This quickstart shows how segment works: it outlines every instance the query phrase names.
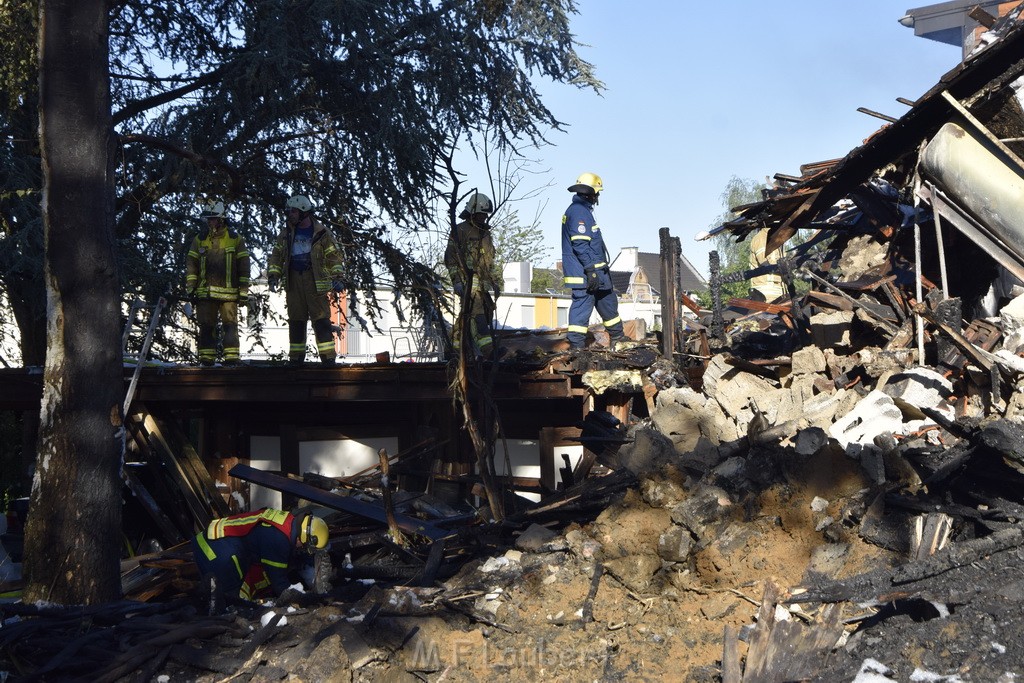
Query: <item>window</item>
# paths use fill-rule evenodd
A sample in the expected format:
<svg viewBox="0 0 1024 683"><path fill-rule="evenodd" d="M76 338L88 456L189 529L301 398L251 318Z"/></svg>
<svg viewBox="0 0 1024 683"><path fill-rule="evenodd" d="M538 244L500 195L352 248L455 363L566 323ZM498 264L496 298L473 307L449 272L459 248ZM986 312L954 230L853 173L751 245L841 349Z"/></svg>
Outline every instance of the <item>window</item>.
<svg viewBox="0 0 1024 683"><path fill-rule="evenodd" d="M522 326L528 329L531 329L535 327L535 307L532 305L523 305L521 308L521 322Z"/></svg>

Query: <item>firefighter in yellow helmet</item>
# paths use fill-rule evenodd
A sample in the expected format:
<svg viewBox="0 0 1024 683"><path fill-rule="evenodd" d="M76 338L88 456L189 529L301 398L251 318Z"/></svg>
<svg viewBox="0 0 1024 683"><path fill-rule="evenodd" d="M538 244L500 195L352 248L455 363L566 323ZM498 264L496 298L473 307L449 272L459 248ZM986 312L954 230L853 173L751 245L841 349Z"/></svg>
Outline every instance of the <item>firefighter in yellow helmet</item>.
<svg viewBox="0 0 1024 683"><path fill-rule="evenodd" d="M198 355L201 366L212 366L217 359L216 330L219 317L223 330L223 361L225 365L236 365L239 359L238 305L247 301L250 278L250 258L243 237L228 227L224 202L211 200L203 205L201 214L207 224L191 242L186 259L186 294L195 300L199 332Z"/></svg>
<svg viewBox="0 0 1024 683"><path fill-rule="evenodd" d="M562 218L562 260L565 286L572 290L572 299L569 314L567 339L572 349L583 348L592 312L596 307L613 344L624 338L623 326L618 311L618 303L609 272L608 254L600 227L596 223L593 211L603 190L602 178L592 173L582 173L568 191L575 193Z"/></svg>
<svg viewBox="0 0 1024 683"><path fill-rule="evenodd" d="M289 323L289 362L294 365L300 364L305 360L307 321L312 322L319 357L322 363L333 364L337 358L329 296L338 296L344 289L341 278L343 274L343 254L333 232L312 216L313 204L307 197L298 195L289 198L286 203L286 222L277 239L268 263L268 281L271 291L276 291L279 285L284 287L286 294L287 315Z"/></svg>
<svg viewBox="0 0 1024 683"><path fill-rule="evenodd" d="M481 355L490 356L493 349L493 324L496 300L502 290L495 272L495 249L488 220L494 209L491 199L485 194L473 192L459 216L464 220L455 226L450 235L444 257L444 263L449 272L455 293L460 299L468 303L468 317L472 339ZM453 346L460 348L461 331L455 328Z"/></svg>
<svg viewBox="0 0 1024 683"><path fill-rule="evenodd" d="M326 547L329 539L328 526L322 518L313 515L297 516L281 510L266 508L253 512L238 514L214 520L192 539L193 556L203 580L214 578L217 591L230 601L237 598L250 601L269 596L278 596L289 587L288 570L295 551L303 549L311 553Z"/></svg>

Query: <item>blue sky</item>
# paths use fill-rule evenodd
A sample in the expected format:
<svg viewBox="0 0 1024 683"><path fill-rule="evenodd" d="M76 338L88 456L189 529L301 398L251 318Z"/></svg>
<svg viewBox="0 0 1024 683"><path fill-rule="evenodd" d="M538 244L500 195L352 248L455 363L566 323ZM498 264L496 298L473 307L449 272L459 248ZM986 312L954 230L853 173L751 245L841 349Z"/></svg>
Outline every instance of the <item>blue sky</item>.
<svg viewBox="0 0 1024 683"><path fill-rule="evenodd" d="M896 98L917 99L960 62L959 48L913 36L913 30L897 23L907 9L926 5L877 0L785 0L778 2L743 0L730 3L728 14L714 4L697 5L676 0L651 0L629 3L618 0L581 0L573 24L584 58L595 64L608 90L601 97L563 85L543 84L542 91L555 116L567 124L567 133L552 133L550 146L534 151L541 173L531 185L555 184L540 196L548 202L541 216L548 247L548 266L559 258L559 221L571 195L565 190L583 170L601 174L606 188L596 214L612 256L626 245L657 253L659 227L667 227L681 240L683 253L705 275L711 243L693 240L723 212L720 196L731 176L760 180L779 172L798 176L800 164L844 156L885 123L855 110L862 106L897 118L908 110ZM534 214L536 199L520 207L520 215L529 218Z"/></svg>

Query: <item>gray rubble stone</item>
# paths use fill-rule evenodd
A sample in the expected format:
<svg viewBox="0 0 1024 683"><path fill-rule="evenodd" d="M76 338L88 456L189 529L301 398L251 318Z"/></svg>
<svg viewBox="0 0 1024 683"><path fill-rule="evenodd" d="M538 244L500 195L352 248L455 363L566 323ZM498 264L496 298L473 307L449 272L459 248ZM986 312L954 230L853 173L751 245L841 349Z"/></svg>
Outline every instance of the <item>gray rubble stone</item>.
<svg viewBox="0 0 1024 683"><path fill-rule="evenodd" d="M659 400L658 405L651 417L652 421L659 431L670 438L678 452L685 452L692 449L700 436L700 427L701 411L679 403Z"/></svg>
<svg viewBox="0 0 1024 683"><path fill-rule="evenodd" d="M714 467L721 459L721 457L718 446L705 436L701 436L692 450L687 453L680 454L680 465L687 466L705 472Z"/></svg>
<svg viewBox="0 0 1024 683"><path fill-rule="evenodd" d="M739 599L732 594L722 593L716 593L708 596L701 601L700 609L705 618L710 620L714 620L723 618L729 614L736 608L739 603Z"/></svg>
<svg viewBox="0 0 1024 683"><path fill-rule="evenodd" d="M641 481L640 488L643 499L650 506L658 508L671 508L688 497L686 490L677 482L660 478L649 478Z"/></svg>
<svg viewBox="0 0 1024 683"><path fill-rule="evenodd" d="M704 485L693 492L689 498L678 505L671 511L671 518L673 522L686 528L698 538L703 538L708 526L725 518L732 510L733 504L728 494L722 489L716 486Z"/></svg>
<svg viewBox="0 0 1024 683"><path fill-rule="evenodd" d="M850 344L850 328L855 315L852 311L824 311L811 316L809 321L811 330L813 344L820 349L827 349L848 348Z"/></svg>
<svg viewBox="0 0 1024 683"><path fill-rule="evenodd" d="M936 409L950 414L954 418L952 407L945 401L953 392L952 383L940 373L930 368L917 367L892 375L881 389L887 395L893 398L902 409L914 418L920 419L924 417L919 408Z"/></svg>
<svg viewBox="0 0 1024 683"><path fill-rule="evenodd" d="M686 561L693 545L693 539L689 531L679 526L672 526L659 536L658 549L658 554L664 561L676 563Z"/></svg>
<svg viewBox="0 0 1024 683"><path fill-rule="evenodd" d="M815 346L809 346L794 351L791 357L792 361L791 373L796 376L824 373L827 370L825 356L821 350Z"/></svg>
<svg viewBox="0 0 1024 683"><path fill-rule="evenodd" d="M543 548L558 536L555 532L538 524L531 524L528 528L521 533L516 539L514 545L516 549L526 552L541 552Z"/></svg>
<svg viewBox="0 0 1024 683"><path fill-rule="evenodd" d="M850 548L848 543L829 543L815 548L812 552L805 576L805 581L816 575L836 578L844 567Z"/></svg>
<svg viewBox="0 0 1024 683"><path fill-rule="evenodd" d="M807 456L814 455L823 447L827 444L829 438L825 430L819 427L809 427L799 431L796 436L794 445L797 454Z"/></svg>
<svg viewBox="0 0 1024 683"><path fill-rule="evenodd" d="M619 465L628 469L639 478L656 472L666 465L675 461L677 457L675 446L669 438L656 429L644 425L640 425L631 430L630 435L633 439L632 443L624 444L619 450L616 458Z"/></svg>
<svg viewBox="0 0 1024 683"><path fill-rule="evenodd" d="M620 558L609 560L604 563L604 568L631 590L637 593L642 593L648 589L655 574L661 567L661 560L656 554L632 554Z"/></svg>

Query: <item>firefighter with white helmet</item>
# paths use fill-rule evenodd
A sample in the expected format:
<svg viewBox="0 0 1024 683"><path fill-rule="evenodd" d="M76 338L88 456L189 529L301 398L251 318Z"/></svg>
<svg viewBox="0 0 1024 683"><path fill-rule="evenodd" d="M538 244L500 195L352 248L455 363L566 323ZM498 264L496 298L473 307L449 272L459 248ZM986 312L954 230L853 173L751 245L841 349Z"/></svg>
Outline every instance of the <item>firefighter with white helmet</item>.
<svg viewBox="0 0 1024 683"><path fill-rule="evenodd" d="M488 220L494 210L493 202L486 194L475 192L470 195L460 216L464 220L453 228L445 251L444 262L449 272L455 293L469 306L470 335L479 353L485 356L491 355L493 348L493 323L496 301L502 289L495 271L495 250ZM459 349L460 329L455 329L453 345Z"/></svg>
<svg viewBox="0 0 1024 683"><path fill-rule="evenodd" d="M603 189L603 182L600 176L588 172L580 175L568 189L574 195L562 218L562 260L565 286L572 290L572 299L569 314L567 339L572 349L583 348L592 312L596 308L613 343L624 338L623 327L618 311L618 304L610 276L608 254L601 231L595 220L593 210Z"/></svg>
<svg viewBox="0 0 1024 683"><path fill-rule="evenodd" d="M279 285L285 288L289 333L289 363L299 365L305 360L307 321L312 322L319 357L322 363L333 364L337 357L329 296L340 296L344 288L341 280L343 273L343 253L332 231L313 217L313 204L307 196L295 195L286 200L286 222L277 239L268 263L268 281L272 292L276 291Z"/></svg>
<svg viewBox="0 0 1024 683"><path fill-rule="evenodd" d="M250 276L250 258L242 236L228 228L225 205L223 201L208 201L203 203L201 216L206 219L206 226L191 242L186 258L186 294L195 299L199 335L198 352L200 365L212 367L217 357L216 330L219 317L223 330L223 361L225 365L234 365L239 361L238 303L247 301Z"/></svg>

